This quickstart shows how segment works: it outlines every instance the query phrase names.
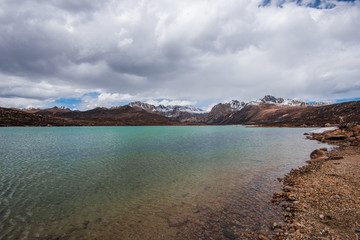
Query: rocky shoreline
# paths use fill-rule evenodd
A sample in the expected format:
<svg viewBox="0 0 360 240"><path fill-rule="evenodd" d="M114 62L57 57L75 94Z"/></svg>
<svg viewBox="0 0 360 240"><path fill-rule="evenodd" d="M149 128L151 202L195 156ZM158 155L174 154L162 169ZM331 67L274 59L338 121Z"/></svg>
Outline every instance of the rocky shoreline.
<svg viewBox="0 0 360 240"><path fill-rule="evenodd" d="M315 140L339 146L331 151L325 148L318 149L312 152L307 165L298 169L289 171L291 172L280 180L282 183L281 193L275 193L271 200L273 203L282 207L284 216L284 223L273 223L274 239L329 239L333 240L344 239L360 239L360 139L359 134L360 126L327 131L320 133L305 133L306 137L311 140Z"/></svg>

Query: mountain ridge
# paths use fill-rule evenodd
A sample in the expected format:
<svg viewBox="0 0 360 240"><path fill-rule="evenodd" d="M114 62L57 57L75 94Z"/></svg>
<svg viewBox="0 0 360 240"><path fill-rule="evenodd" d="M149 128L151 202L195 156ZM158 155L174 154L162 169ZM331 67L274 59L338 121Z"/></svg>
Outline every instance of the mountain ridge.
<svg viewBox="0 0 360 240"><path fill-rule="evenodd" d="M267 94L265 97L254 101L247 102L247 103L234 100L217 104L208 112L196 107L190 105L186 106L171 105L167 106L163 105L154 105L137 101L124 106L115 106L110 108L100 107L85 111L72 110L65 107L55 107L47 109L35 109L25 110L4 108L0 108L0 126L96 126L159 125L181 125L206 124L227 125L236 124L251 125L274 126L322 126L326 124L338 124L340 116L349 121L356 122L360 122L360 101L332 104L308 104L304 102L296 100L277 98Z"/></svg>
<svg viewBox="0 0 360 240"><path fill-rule="evenodd" d="M249 102L245 102L237 100L233 100L217 104L208 112L200 108L195 107L191 105L184 106L174 105L160 105L156 106L151 104L145 103L139 101L128 103L129 106L141 108L149 112L156 113L160 114L178 121L185 122L200 122L213 123L218 121L218 118L225 114L235 111L239 111L246 106L250 105L254 105L271 104L285 106L300 106L304 107L309 105L306 103L301 101L289 99L279 98L269 95L265 95L263 98L255 100Z"/></svg>

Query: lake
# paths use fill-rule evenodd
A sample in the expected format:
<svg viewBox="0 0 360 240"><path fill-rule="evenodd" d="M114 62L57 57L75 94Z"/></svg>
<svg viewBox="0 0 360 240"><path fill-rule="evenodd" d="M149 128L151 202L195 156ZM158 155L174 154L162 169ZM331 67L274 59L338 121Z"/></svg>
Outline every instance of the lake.
<svg viewBox="0 0 360 240"><path fill-rule="evenodd" d="M187 239L206 239L210 237L224 239L251 237L256 233L271 234L269 226L275 221L282 221L280 208L269 203L274 191L279 191L279 184L276 178L284 176L292 168L303 166L312 150L327 145L304 139L303 133L313 129L279 128L248 128L241 126L156 126L152 127L94 127L0 128L0 239Z"/></svg>

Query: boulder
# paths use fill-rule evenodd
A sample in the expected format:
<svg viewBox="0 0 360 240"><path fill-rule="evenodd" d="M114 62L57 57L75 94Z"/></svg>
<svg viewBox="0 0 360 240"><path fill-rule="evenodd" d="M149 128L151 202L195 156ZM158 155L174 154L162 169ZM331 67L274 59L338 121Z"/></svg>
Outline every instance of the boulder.
<svg viewBox="0 0 360 240"><path fill-rule="evenodd" d="M360 131L360 126L356 126L352 128L354 129L352 130L356 131Z"/></svg>
<svg viewBox="0 0 360 240"><path fill-rule="evenodd" d="M315 150L310 154L310 158L312 159L325 158L326 156L324 152L325 151L319 150L321 149L317 149Z"/></svg>
<svg viewBox="0 0 360 240"><path fill-rule="evenodd" d="M347 136L342 134L327 134L326 136L325 134L325 139L328 140L343 140L347 139Z"/></svg>

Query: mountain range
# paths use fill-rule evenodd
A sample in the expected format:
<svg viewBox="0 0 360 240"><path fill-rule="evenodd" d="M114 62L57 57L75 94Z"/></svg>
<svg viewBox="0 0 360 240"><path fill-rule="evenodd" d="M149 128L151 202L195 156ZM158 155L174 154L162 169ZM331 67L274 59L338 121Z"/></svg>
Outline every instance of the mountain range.
<svg viewBox="0 0 360 240"><path fill-rule="evenodd" d="M158 114L153 114L141 109L133 108L129 106L118 107L109 109L105 108L97 108L86 111L73 111L69 109L56 107L48 109L38 109L24 110L4 108L0 108L0 126L125 126L129 125L133 126L160 125L179 125L180 123Z"/></svg>
<svg viewBox="0 0 360 240"><path fill-rule="evenodd" d="M217 124L221 125L228 124L262 125L269 126L322 126L328 123L335 124L339 122L339 117L343 117L346 121L353 122L360 122L360 101L335 104L318 103L310 104L296 100L277 98L267 94L265 97L254 101L247 102L241 102L237 100L216 104L209 112L193 106L163 105L154 105L137 101L124 106L117 106L110 108L97 108L86 111L74 111L65 107L57 107L46 109L36 109L24 110L18 109L0 108L0 126L115 126L138 125L177 125L200 124Z"/></svg>

